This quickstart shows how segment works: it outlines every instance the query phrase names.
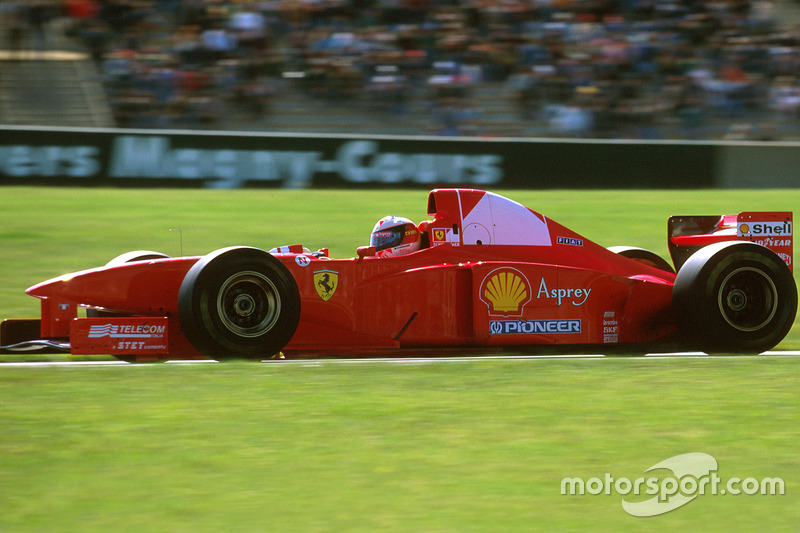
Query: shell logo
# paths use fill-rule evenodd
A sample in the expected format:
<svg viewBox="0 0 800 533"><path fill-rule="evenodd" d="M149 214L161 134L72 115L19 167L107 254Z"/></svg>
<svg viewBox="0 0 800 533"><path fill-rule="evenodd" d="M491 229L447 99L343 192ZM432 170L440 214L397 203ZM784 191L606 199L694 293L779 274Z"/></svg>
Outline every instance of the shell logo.
<svg viewBox="0 0 800 533"><path fill-rule="evenodd" d="M489 307L489 315L496 316L521 316L525 304L531 300L530 284L524 274L514 268L503 267L490 272L484 280L480 289L480 298Z"/></svg>

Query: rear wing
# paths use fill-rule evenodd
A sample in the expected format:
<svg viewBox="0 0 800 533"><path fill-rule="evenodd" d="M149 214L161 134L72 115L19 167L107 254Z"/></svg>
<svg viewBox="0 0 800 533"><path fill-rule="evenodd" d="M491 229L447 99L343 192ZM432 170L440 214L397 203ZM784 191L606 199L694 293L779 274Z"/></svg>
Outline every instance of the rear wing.
<svg viewBox="0 0 800 533"><path fill-rule="evenodd" d="M678 271L692 253L704 246L718 242L736 240L753 242L771 249L793 270L793 241L792 212L743 212L736 215L708 216L673 216L668 219L668 241L670 254Z"/></svg>

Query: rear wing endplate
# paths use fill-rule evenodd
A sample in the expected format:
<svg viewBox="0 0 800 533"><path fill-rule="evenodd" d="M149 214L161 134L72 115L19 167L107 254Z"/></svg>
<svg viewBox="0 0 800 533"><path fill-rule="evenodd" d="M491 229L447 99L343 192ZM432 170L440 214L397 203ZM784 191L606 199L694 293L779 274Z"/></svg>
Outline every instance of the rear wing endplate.
<svg viewBox="0 0 800 533"><path fill-rule="evenodd" d="M733 215L711 216L672 216L668 222L668 238L669 250L677 271L693 252L704 246L718 242L737 240L753 242L771 249L793 270L793 231L792 212L785 211L767 212L752 212L748 211Z"/></svg>

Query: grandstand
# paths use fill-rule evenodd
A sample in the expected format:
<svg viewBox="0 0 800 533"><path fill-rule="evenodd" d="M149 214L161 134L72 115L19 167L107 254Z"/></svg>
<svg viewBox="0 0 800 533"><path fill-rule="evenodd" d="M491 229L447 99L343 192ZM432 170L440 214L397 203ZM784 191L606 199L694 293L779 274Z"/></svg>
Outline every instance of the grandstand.
<svg viewBox="0 0 800 533"><path fill-rule="evenodd" d="M0 7L0 123L10 125L107 126L369 134L698 139L800 139L800 87L796 74L800 61L799 7L794 1L762 2L740 0L714 3L660 0L655 2L564 1L545 11L537 2L408 1L250 2L159 2L143 0L113 0L94 5L94 11L78 12L93 1L5 2ZM297 11L300 6L318 6L314 11Z"/></svg>

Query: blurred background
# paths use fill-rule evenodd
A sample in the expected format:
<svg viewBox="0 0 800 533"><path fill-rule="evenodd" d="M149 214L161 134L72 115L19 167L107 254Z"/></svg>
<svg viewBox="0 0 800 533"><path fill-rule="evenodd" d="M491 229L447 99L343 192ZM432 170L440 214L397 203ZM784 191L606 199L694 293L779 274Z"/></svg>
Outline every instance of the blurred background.
<svg viewBox="0 0 800 533"><path fill-rule="evenodd" d="M0 6L0 124L371 134L709 140L800 140L800 4L794 0L768 1L728 0L286 0L253 1L181 0L3 0Z"/></svg>

